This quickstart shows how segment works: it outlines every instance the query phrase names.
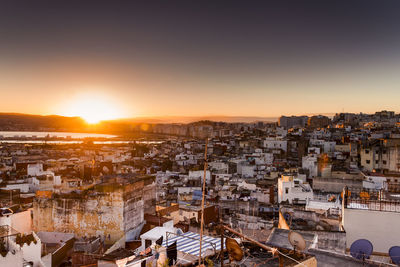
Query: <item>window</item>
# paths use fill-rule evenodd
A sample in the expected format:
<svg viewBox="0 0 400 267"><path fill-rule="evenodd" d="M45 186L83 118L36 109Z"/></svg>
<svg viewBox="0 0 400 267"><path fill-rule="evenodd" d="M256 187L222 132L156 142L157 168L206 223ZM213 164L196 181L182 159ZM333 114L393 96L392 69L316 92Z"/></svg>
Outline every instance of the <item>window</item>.
<svg viewBox="0 0 400 267"><path fill-rule="evenodd" d="M387 164L386 160L383 160L383 164L386 165Z"/></svg>
<svg viewBox="0 0 400 267"><path fill-rule="evenodd" d="M385 150L384 149L382 153L385 154L388 152Z"/></svg>
<svg viewBox="0 0 400 267"><path fill-rule="evenodd" d="M369 154L369 150L365 150L365 153L368 154Z"/></svg>
<svg viewBox="0 0 400 267"><path fill-rule="evenodd" d="M380 162L377 160L375 160L375 163L378 164Z"/></svg>
<svg viewBox="0 0 400 267"><path fill-rule="evenodd" d="M370 164L370 160L366 160L366 163L369 164Z"/></svg>
<svg viewBox="0 0 400 267"><path fill-rule="evenodd" d="M285 193L288 194L289 192L289 188L285 188Z"/></svg>

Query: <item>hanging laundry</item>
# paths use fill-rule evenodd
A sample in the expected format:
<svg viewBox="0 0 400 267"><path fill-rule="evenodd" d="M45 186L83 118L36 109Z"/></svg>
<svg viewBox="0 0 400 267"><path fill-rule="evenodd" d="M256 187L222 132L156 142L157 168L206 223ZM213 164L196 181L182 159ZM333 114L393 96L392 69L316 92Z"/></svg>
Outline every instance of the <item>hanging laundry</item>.
<svg viewBox="0 0 400 267"><path fill-rule="evenodd" d="M156 242L156 244L161 246L163 241L163 236L161 236Z"/></svg>
<svg viewBox="0 0 400 267"><path fill-rule="evenodd" d="M169 260L169 266L171 266L175 263L177 262L177 242L176 240L173 244L167 247L167 257Z"/></svg>

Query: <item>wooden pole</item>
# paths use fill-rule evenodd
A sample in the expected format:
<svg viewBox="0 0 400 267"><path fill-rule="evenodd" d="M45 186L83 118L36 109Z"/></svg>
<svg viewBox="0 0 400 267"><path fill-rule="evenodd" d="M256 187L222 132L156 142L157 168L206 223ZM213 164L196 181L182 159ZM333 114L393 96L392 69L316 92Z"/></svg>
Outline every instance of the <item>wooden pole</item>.
<svg viewBox="0 0 400 267"><path fill-rule="evenodd" d="M220 259L221 261L221 267L224 267L224 227L223 227L221 219L220 218L220 223L221 245Z"/></svg>
<svg viewBox="0 0 400 267"><path fill-rule="evenodd" d="M201 212L201 221L200 238L200 242L199 261L199 266L201 265L202 255L202 242L203 236L204 218L204 211L205 193L206 181L207 163L207 152L208 142L208 138L206 138L205 146L204 161L204 173L203 180L202 193Z"/></svg>
<svg viewBox="0 0 400 267"><path fill-rule="evenodd" d="M279 255L279 267L284 267L284 259L282 255L280 253Z"/></svg>
<svg viewBox="0 0 400 267"><path fill-rule="evenodd" d="M231 232L236 235L245 239L251 242L264 249L269 251L274 254L276 251L276 249L263 244L251 238L236 231L227 226L224 225L223 228Z"/></svg>

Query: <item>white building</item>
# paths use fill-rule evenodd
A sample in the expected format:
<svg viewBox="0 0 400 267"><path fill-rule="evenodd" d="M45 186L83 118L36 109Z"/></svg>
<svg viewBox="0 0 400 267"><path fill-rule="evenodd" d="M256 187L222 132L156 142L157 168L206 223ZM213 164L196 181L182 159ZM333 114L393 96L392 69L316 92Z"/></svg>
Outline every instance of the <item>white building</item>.
<svg viewBox="0 0 400 267"><path fill-rule="evenodd" d="M336 142L332 141L325 141L323 144L323 149L324 153L333 153L335 150Z"/></svg>
<svg viewBox="0 0 400 267"><path fill-rule="evenodd" d="M5 215L0 215L0 226L4 226L4 225L8 226L22 234L30 234L32 231L32 223L31 210L26 210L24 211L18 212Z"/></svg>
<svg viewBox="0 0 400 267"><path fill-rule="evenodd" d="M26 266L23 264L33 263L33 267L46 267L46 266L41 259L41 247L42 247L40 238L33 232L30 235L32 236L34 241L27 243L17 244L15 235L11 235L2 238L5 242L5 249L7 254L4 257L0 254L0 266ZM31 264L27 266L32 266Z"/></svg>
<svg viewBox="0 0 400 267"><path fill-rule="evenodd" d="M228 164L224 162L212 161L214 162L210 162L209 165L210 169L214 172L212 173L227 174L228 172Z"/></svg>
<svg viewBox="0 0 400 267"><path fill-rule="evenodd" d="M255 191L257 188L256 184L253 184L247 183L244 181L241 182L237 184L239 190L242 189L253 191Z"/></svg>
<svg viewBox="0 0 400 267"><path fill-rule="evenodd" d="M287 140L285 140L274 138L269 137L264 140L264 147L268 149L280 149L286 152L287 152Z"/></svg>
<svg viewBox="0 0 400 267"><path fill-rule="evenodd" d="M313 199L313 191L311 187L308 183L304 183L301 179L295 178L292 176L287 176L283 175L282 177L278 179L278 202L286 201L291 204L296 203L301 203L305 204L308 199Z"/></svg>
<svg viewBox="0 0 400 267"><path fill-rule="evenodd" d="M198 180L203 181L204 173L203 169L198 171L189 171L189 180ZM206 173L206 183L210 183L211 181L211 175L210 171L207 170Z"/></svg>
<svg viewBox="0 0 400 267"><path fill-rule="evenodd" d="M172 234L179 232L178 228L173 227L173 220L171 220L163 224L163 226L156 227L148 231L140 236L142 243L141 247L140 247L139 251L143 250L147 247L150 246L154 246L156 241L161 238L162 235L164 241L165 239L166 241L168 233L171 233L169 237L170 238L176 237L177 236Z"/></svg>
<svg viewBox="0 0 400 267"><path fill-rule="evenodd" d="M43 171L43 164L41 163L36 163L32 164L28 164L27 167L27 175L30 176L37 176L42 175Z"/></svg>
<svg viewBox="0 0 400 267"><path fill-rule="evenodd" d="M306 156L302 157L302 168L308 170L309 172L309 177L316 177L318 174L318 168L317 157L310 155L308 156Z"/></svg>
<svg viewBox="0 0 400 267"><path fill-rule="evenodd" d="M282 137L286 137L288 132L285 128L284 130L284 127L277 127L276 130L276 135Z"/></svg>
<svg viewBox="0 0 400 267"><path fill-rule="evenodd" d="M382 176L365 176L363 182L363 188L375 190L380 190L382 189L387 190L387 181L386 177Z"/></svg>
<svg viewBox="0 0 400 267"><path fill-rule="evenodd" d="M217 184L220 181L224 181L224 182L228 181L232 178L232 174L214 174L216 175L212 174L215 176L215 180Z"/></svg>
<svg viewBox="0 0 400 267"><path fill-rule="evenodd" d="M254 177L255 171L255 165L250 165L248 162L244 161L243 162L239 162L237 166L237 173L243 177L244 178L250 178Z"/></svg>

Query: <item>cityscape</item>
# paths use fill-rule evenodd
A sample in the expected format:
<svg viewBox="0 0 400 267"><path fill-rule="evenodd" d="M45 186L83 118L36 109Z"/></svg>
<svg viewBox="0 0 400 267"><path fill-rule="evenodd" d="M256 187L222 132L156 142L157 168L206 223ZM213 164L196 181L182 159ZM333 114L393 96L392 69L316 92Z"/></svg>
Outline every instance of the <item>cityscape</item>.
<svg viewBox="0 0 400 267"><path fill-rule="evenodd" d="M358 1L327 3L316 1L255 2L223 1L6 1L0 3L0 91L2 98L0 109L0 266L21 267L134 267L199 266L203 267L322 266L400 266L400 79L398 75L400 68L400 4L395 2Z"/></svg>

